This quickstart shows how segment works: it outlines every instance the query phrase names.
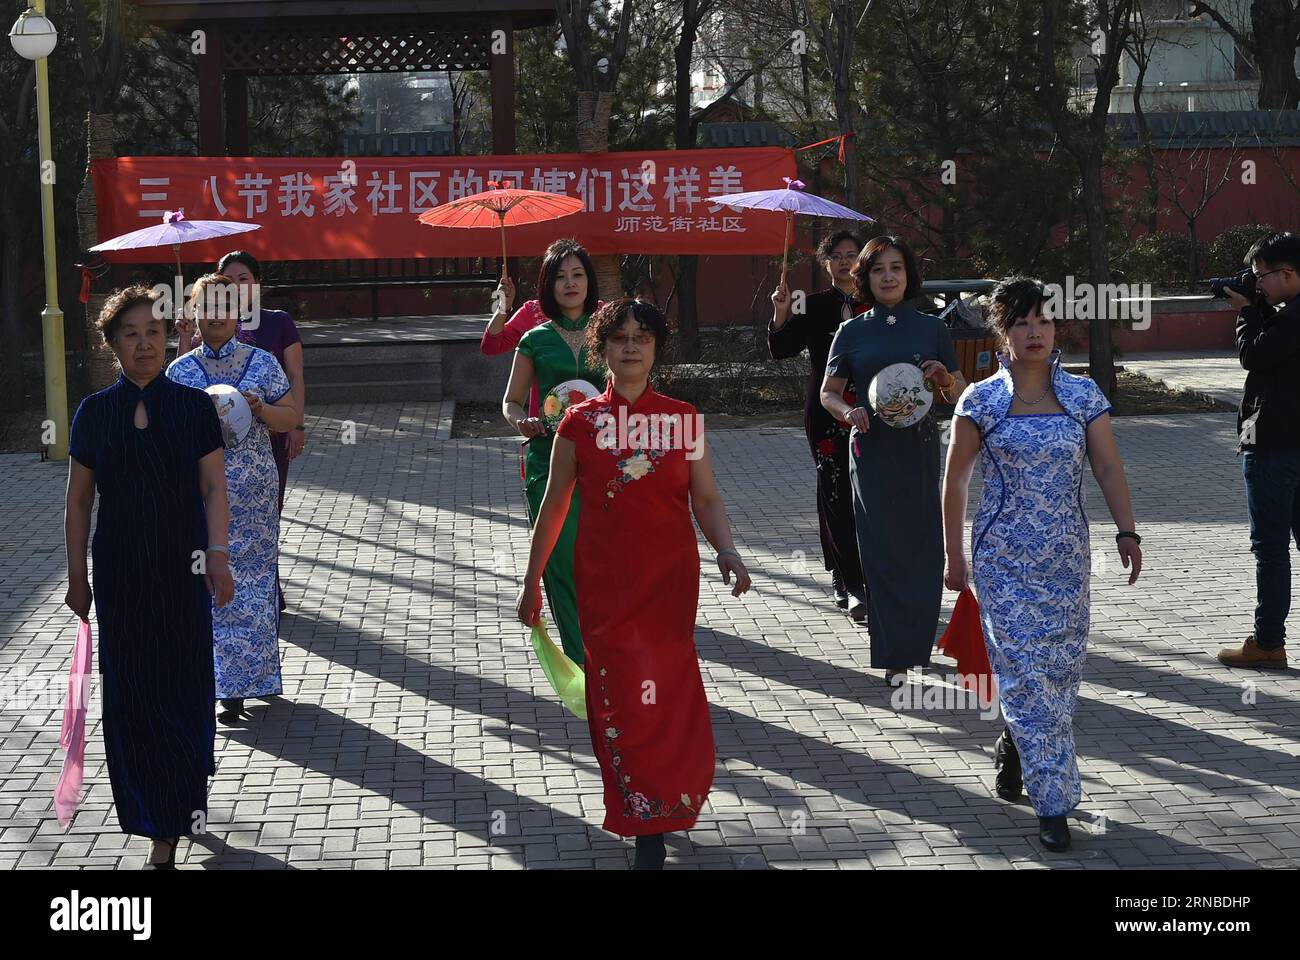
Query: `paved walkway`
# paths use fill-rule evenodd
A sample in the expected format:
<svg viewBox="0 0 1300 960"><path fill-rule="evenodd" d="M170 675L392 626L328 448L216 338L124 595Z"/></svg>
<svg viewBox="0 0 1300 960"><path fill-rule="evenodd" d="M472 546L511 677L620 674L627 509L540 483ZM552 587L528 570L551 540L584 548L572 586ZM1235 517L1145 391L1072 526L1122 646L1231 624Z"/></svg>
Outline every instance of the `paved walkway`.
<svg viewBox="0 0 1300 960"><path fill-rule="evenodd" d="M991 747L999 727L951 701L939 676L911 684L899 700L869 668L866 636L826 599L805 442L796 428L715 432L715 465L742 550L751 559L757 590L736 601L711 574L703 583L696 635L719 749L714 793L697 829L671 837L669 868L1094 868L1172 866L1218 869L1300 866L1300 685L1295 674L1234 673L1215 662L1215 650L1248 631L1253 581L1231 414L1121 419L1115 428L1128 462L1148 569L1136 587L1124 585L1101 497L1089 483L1096 561L1090 657L1075 726L1085 791L1070 855L1042 853L1031 808L993 797ZM627 867L631 845L601 832L601 789L585 726L558 706L511 611L526 553L526 520L512 441L438 439L441 411L410 405L332 411L334 424L315 423L306 456L292 467L282 552L290 610L282 624L285 696L254 705L255 719L242 728L220 730L208 834L181 846L182 869L241 868L529 867ZM117 833L94 701L87 769L88 797L68 833L60 831L49 802L59 768L58 727L73 621L60 602L65 589L61 523L65 470L18 455L0 458L0 834L0 866L138 868L148 845ZM356 443L337 443L339 421L359 422ZM44 683L53 696L29 703Z"/></svg>
<svg viewBox="0 0 1300 960"><path fill-rule="evenodd" d="M1246 374L1242 368L1236 350L1212 351L1145 353L1124 354L1116 363L1127 369L1178 390L1185 390L1205 395L1238 408L1241 402ZM1087 356L1083 354L1072 354L1065 358L1066 362L1087 364Z"/></svg>
<svg viewBox="0 0 1300 960"><path fill-rule="evenodd" d="M296 323L305 347L336 345L359 345L446 341L479 341L489 316L485 313L466 315L441 315L390 317L376 322L366 318L323 320L303 320Z"/></svg>

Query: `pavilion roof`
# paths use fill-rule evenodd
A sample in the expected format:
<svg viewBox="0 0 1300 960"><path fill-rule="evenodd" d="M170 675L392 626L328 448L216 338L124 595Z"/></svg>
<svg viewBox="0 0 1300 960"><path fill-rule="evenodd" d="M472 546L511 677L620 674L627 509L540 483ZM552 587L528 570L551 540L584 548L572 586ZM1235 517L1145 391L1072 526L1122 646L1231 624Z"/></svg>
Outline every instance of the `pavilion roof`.
<svg viewBox="0 0 1300 960"><path fill-rule="evenodd" d="M377 17L447 16L454 17L499 15L509 17L519 29L555 21L555 0L131 0L146 21L163 26L173 26L200 21L287 19L335 20L341 23L369 21Z"/></svg>

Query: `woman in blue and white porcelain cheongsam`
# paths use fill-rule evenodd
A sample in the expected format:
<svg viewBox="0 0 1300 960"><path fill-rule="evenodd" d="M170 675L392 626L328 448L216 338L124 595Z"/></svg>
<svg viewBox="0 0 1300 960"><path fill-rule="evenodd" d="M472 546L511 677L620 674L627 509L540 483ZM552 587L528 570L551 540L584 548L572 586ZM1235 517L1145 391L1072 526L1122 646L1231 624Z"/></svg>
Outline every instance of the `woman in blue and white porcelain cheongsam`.
<svg viewBox="0 0 1300 960"><path fill-rule="evenodd" d="M218 719L229 725L238 721L243 713L243 698L272 696L282 692L278 644L279 613L276 587L278 562L278 475L270 441L270 431L289 431L299 422L287 377L272 354L237 340L237 312L229 308L237 302L219 294L234 289L233 281L216 273L198 279L190 299L204 343L171 363L166 372L169 379L200 389L219 384L231 385L242 393L254 416L247 437L224 451L230 513L229 562L235 581L235 601L226 607L213 609L213 625L216 695L224 708Z"/></svg>
<svg viewBox="0 0 1300 960"><path fill-rule="evenodd" d="M998 796L1018 800L1023 783L1040 821L1040 840L1049 851L1069 849L1070 837L1066 816L1080 802L1081 790L1072 726L1088 639L1090 554L1088 522L1083 507L1083 463L1086 455L1118 528L1116 544L1131 585L1139 576L1142 560L1124 468L1111 430L1108 400L1092 380L1064 372L1054 345L1055 322L1043 312L1047 295L1038 280L1011 277L993 292L989 318L1004 343L998 373L965 389L956 406L944 486L943 512L947 563L945 585L961 591L971 578L962 543L969 482L976 455L981 455L983 487L981 505L973 525L971 561L985 639L1006 727L995 748Z"/></svg>

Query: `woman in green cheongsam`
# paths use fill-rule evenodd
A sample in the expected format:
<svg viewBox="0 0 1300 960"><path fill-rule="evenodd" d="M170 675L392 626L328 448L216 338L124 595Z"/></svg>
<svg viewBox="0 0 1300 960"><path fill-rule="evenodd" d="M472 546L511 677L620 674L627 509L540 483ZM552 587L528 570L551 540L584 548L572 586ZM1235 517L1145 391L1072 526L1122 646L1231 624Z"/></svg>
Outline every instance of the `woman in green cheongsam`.
<svg viewBox="0 0 1300 960"><path fill-rule="evenodd" d="M547 321L526 332L516 348L509 383L502 405L505 419L526 439L525 490L531 524L535 523L547 484L554 432L568 403L583 400L604 390L605 370L598 358L589 362L585 345L587 324L599 301L595 272L588 252L573 239L553 242L544 255L537 286L539 300ZM559 538L543 574L543 582L564 651L577 665L584 662L583 644L578 620L573 558L580 509L575 496ZM536 382L542 402L539 417L529 417L525 408L531 386ZM593 389L589 394L578 397L571 388L557 392L556 387L570 385L571 381L583 381Z"/></svg>

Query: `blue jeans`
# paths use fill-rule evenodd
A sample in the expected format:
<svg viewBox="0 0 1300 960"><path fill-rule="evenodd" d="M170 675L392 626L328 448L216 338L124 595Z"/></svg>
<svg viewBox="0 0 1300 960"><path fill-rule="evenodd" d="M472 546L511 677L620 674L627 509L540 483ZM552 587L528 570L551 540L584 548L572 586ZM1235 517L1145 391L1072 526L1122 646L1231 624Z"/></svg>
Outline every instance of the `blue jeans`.
<svg viewBox="0 0 1300 960"><path fill-rule="evenodd" d="M1254 621L1256 642L1261 649L1277 649L1285 644L1285 622L1290 608L1291 596L1290 545L1293 537L1300 548L1300 448L1269 451L1246 451L1243 456L1243 470L1246 486L1252 551L1256 560L1257 604Z"/></svg>

